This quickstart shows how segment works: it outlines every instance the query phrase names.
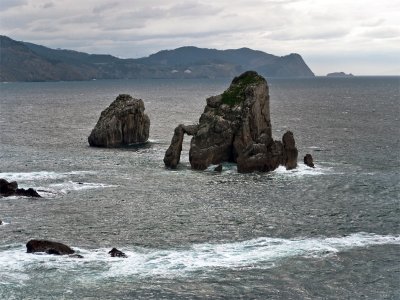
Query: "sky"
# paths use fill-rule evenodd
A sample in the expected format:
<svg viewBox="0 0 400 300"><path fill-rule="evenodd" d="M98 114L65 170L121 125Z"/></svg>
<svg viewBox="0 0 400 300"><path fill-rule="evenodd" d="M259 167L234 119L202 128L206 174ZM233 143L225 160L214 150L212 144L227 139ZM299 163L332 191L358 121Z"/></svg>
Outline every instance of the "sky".
<svg viewBox="0 0 400 300"><path fill-rule="evenodd" d="M153 0L0 0L0 34L8 36L13 39L31 42L53 48L69 49L98 54L109 54L123 58L136 58L146 56L164 49L173 49L183 46L195 46L204 48L231 49L246 47L280 56L298 52L316 75L325 75L330 72L342 71L359 75L400 75L400 0L184 0L173 0L169 1Z"/></svg>

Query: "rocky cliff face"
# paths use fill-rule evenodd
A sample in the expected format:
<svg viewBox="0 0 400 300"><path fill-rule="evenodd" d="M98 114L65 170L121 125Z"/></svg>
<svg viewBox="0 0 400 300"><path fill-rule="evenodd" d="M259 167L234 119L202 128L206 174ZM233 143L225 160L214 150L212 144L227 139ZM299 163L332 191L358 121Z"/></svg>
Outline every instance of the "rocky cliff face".
<svg viewBox="0 0 400 300"><path fill-rule="evenodd" d="M284 165L289 169L296 167L297 163L297 151L292 132L286 132L282 141L273 141L270 118L268 86L266 80L255 72L249 71L235 78L228 89L221 95L207 98L207 105L192 136L189 158L192 169L203 170L212 164L219 164L223 162L236 162L239 172L268 171L276 169L280 164ZM179 131L179 138L176 130L170 146L166 153L164 161L167 167L175 168L178 162L183 138L184 131ZM180 149L174 152L170 149ZM171 153L174 153L173 159L171 159ZM172 160L174 164L167 164Z"/></svg>
<svg viewBox="0 0 400 300"><path fill-rule="evenodd" d="M127 146L132 144L143 143L147 141L149 136L150 123L150 119L144 112L145 108L142 100L133 98L129 95L121 94L116 99L108 108L103 111L95 127L92 131L88 139L90 146L105 147L114 147Z"/></svg>

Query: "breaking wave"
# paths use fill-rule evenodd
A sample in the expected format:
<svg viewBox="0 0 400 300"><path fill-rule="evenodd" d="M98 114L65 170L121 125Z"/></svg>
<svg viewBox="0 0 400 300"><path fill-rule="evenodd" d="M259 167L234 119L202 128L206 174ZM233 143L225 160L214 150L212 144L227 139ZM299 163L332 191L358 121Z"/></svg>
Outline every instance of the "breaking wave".
<svg viewBox="0 0 400 300"><path fill-rule="evenodd" d="M48 255L44 254L35 255L26 253L25 246L17 245L0 247L0 278L4 278L0 284L18 283L28 278L34 269L56 269L61 271L60 276L66 272L72 272L81 276L105 278L125 276L144 277L173 277L189 275L193 272L201 272L205 274L217 269L241 269L245 268L266 269L275 267L287 259L298 257L313 258L322 257L326 258L337 253L357 248L362 248L375 245L400 244L400 236L386 235L379 235L367 233L357 233L342 237L306 238L291 239L273 238L264 237L240 242L215 244L206 243L193 245L189 247L163 250L127 246L120 249L127 254L129 258L112 258L106 253L110 250L105 248L88 250L76 248L77 253L84 255L84 259Z"/></svg>

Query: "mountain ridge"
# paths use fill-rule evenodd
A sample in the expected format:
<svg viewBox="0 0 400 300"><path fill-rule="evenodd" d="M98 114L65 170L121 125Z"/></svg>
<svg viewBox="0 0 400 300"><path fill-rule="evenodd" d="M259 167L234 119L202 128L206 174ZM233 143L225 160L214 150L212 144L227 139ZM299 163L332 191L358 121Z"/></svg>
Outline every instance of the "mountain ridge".
<svg viewBox="0 0 400 300"><path fill-rule="evenodd" d="M266 77L314 77L314 74L299 54L294 53L284 56L277 56L260 51L247 48L220 50L186 46L170 50L162 50L146 57L123 59L107 54L90 54L73 50L63 49L54 49L28 42L17 41L5 36L0 36L0 81L45 81L107 79L165 78L231 78L247 70L254 70Z"/></svg>

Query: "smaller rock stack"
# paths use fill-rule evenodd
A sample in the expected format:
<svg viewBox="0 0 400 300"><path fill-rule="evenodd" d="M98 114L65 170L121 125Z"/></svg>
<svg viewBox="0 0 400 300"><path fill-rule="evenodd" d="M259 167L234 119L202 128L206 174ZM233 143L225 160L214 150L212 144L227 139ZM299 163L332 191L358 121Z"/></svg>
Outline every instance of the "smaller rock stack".
<svg viewBox="0 0 400 300"><path fill-rule="evenodd" d="M103 111L96 125L88 138L89 146L102 147L119 147L148 142L150 123L150 119L144 112L145 109L143 100L133 98L129 95L125 94L120 94L111 104L110 106Z"/></svg>

